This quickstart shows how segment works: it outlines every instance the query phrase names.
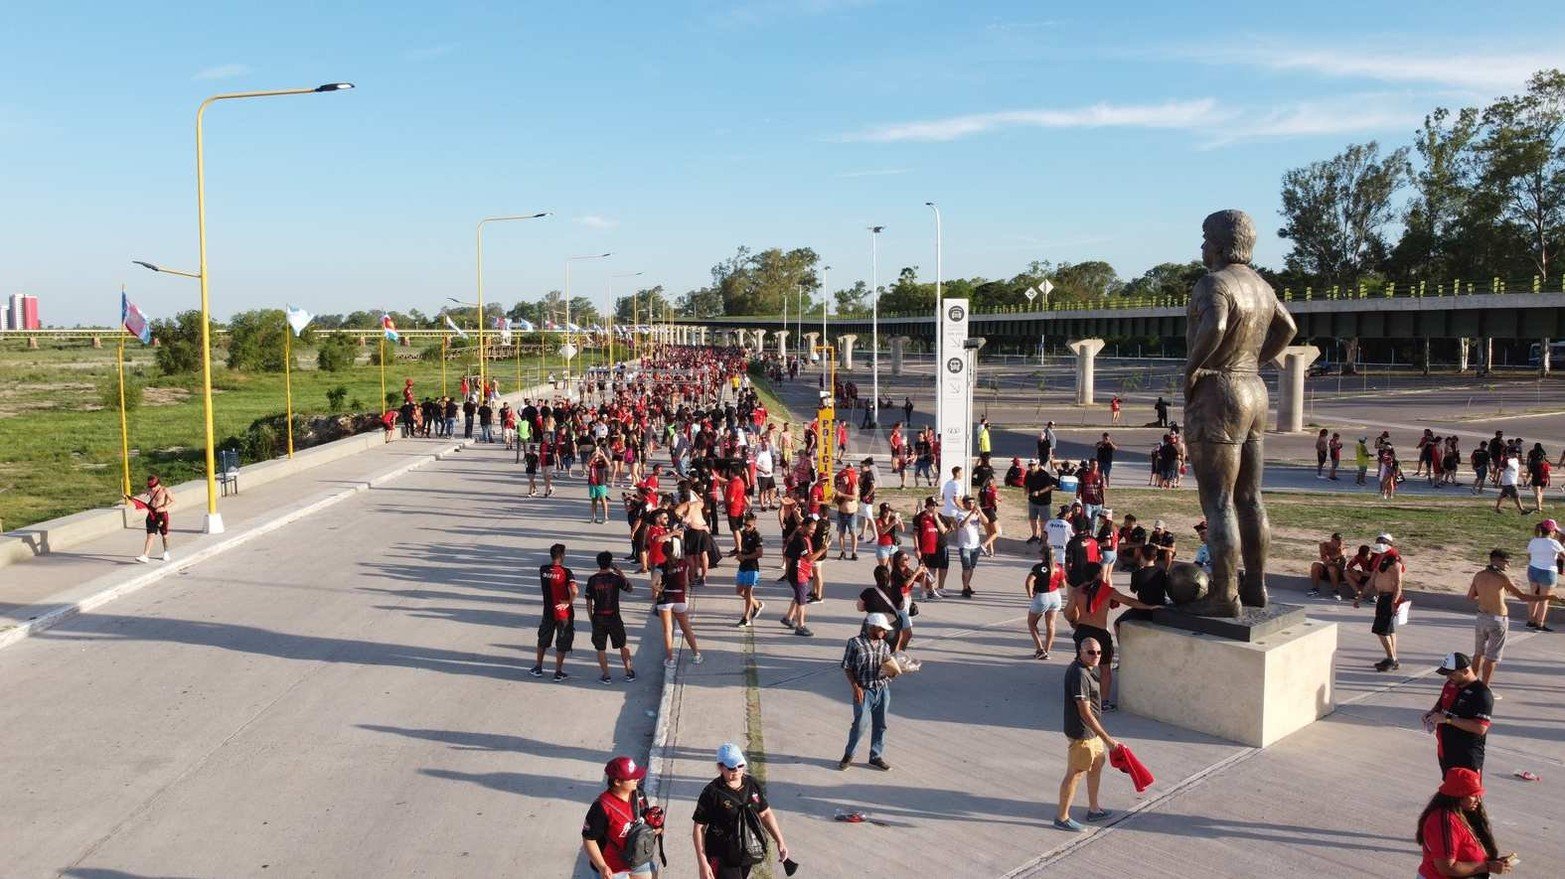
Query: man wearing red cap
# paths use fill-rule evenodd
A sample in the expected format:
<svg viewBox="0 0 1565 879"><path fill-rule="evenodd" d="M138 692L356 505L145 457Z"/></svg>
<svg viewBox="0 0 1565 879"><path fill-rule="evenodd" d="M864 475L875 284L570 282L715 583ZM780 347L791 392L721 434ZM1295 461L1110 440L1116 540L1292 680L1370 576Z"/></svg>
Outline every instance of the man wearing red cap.
<svg viewBox="0 0 1565 879"><path fill-rule="evenodd" d="M1472 661L1465 653L1449 653L1436 671L1447 679L1435 706L1423 715L1424 725L1435 732L1437 743L1437 758L1443 776L1456 767L1466 768L1482 774L1487 733L1490 727L1494 696L1472 668Z"/></svg>
<svg viewBox="0 0 1565 879"><path fill-rule="evenodd" d="M596 798L586 816L582 829L582 848L592 866L603 879L649 879L655 875L655 864L650 861L639 864L628 864L626 846L631 829L645 816L646 824L656 824L655 832L661 836L661 810L649 811L639 786L647 771L630 757L620 756L609 761L604 769L608 788Z"/></svg>

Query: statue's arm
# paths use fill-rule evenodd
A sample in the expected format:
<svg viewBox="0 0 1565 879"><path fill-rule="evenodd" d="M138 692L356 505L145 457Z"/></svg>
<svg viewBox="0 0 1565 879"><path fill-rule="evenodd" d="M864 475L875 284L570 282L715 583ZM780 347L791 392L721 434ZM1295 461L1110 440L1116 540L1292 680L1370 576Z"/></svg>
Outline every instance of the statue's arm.
<svg viewBox="0 0 1565 879"><path fill-rule="evenodd" d="M1209 275L1200 280L1193 290L1188 313L1187 363L1185 373L1185 390L1188 397L1196 370L1201 369L1216 351L1227 328L1228 304L1226 298L1218 293Z"/></svg>
<svg viewBox="0 0 1565 879"><path fill-rule="evenodd" d="M1263 364L1271 362L1276 359L1297 335L1297 326L1291 315L1281 303L1277 302L1274 307L1272 318L1260 356L1259 362Z"/></svg>

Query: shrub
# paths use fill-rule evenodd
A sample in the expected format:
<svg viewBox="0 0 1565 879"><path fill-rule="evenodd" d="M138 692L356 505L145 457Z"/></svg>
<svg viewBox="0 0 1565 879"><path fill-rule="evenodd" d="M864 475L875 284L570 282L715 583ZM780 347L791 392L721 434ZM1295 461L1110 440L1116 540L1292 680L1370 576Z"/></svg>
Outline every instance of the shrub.
<svg viewBox="0 0 1565 879"><path fill-rule="evenodd" d="M355 364L357 356L357 347L355 341L339 333L324 337L317 354L317 365L322 371L339 372L350 368Z"/></svg>
<svg viewBox="0 0 1565 879"><path fill-rule="evenodd" d="M125 378L124 391L124 403L126 411L134 411L140 406L144 398L145 381L135 375L127 374ZM118 410L120 403L120 394L119 383L117 377L103 383L99 388L99 396L102 406L108 410Z"/></svg>
<svg viewBox="0 0 1565 879"><path fill-rule="evenodd" d="M366 408L362 399L356 397L350 401L349 406L350 410L356 413L363 412Z"/></svg>
<svg viewBox="0 0 1565 879"><path fill-rule="evenodd" d="M346 386L339 385L326 391L326 396L328 404L328 408L334 413L341 412L348 393Z"/></svg>
<svg viewBox="0 0 1565 879"><path fill-rule="evenodd" d="M229 324L228 365L230 369L257 372L282 372L285 368L285 335L290 332L282 309L260 309L236 314Z"/></svg>

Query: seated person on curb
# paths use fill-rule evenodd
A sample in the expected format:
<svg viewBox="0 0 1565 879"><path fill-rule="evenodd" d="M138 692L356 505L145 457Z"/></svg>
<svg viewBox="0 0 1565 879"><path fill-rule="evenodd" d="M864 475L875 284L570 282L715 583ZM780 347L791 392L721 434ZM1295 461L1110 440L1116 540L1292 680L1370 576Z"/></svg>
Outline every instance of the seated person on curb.
<svg viewBox="0 0 1565 879"><path fill-rule="evenodd" d="M1359 603L1364 599L1365 591L1370 578L1372 558L1372 548L1368 545L1360 545L1357 549L1355 556L1347 561L1344 570L1344 580L1354 593L1354 608L1359 607Z"/></svg>
<svg viewBox="0 0 1565 879"><path fill-rule="evenodd" d="M1320 596L1320 582L1324 579L1329 581L1333 598L1341 600L1340 587L1344 583L1347 561L1342 534L1333 532L1329 540L1319 543L1319 559L1312 564L1310 574L1311 586L1307 594L1310 598Z"/></svg>

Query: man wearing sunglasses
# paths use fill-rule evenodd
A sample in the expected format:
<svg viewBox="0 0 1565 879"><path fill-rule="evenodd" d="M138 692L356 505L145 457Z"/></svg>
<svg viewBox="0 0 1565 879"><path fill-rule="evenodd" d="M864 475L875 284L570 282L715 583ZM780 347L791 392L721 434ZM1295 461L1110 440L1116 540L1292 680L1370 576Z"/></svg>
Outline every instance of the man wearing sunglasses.
<svg viewBox="0 0 1565 879"><path fill-rule="evenodd" d="M1098 800L1102 771L1107 753L1120 744L1108 734L1101 722L1101 693L1098 672L1103 649L1095 637L1085 637L1079 642L1077 656L1068 668L1064 680L1064 732L1069 740L1067 770L1060 786L1059 804L1053 827L1079 833L1086 827L1070 817L1070 810L1080 778L1086 774L1089 803L1086 819L1095 822L1109 817L1112 813L1100 807Z"/></svg>

